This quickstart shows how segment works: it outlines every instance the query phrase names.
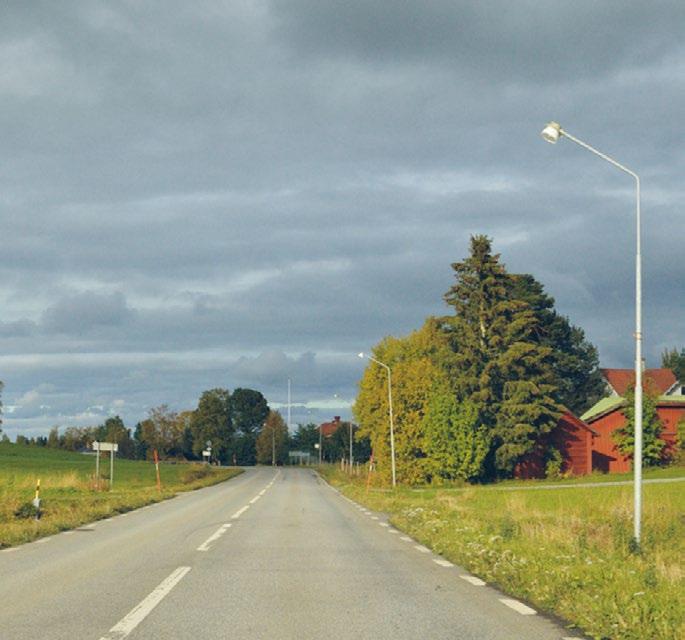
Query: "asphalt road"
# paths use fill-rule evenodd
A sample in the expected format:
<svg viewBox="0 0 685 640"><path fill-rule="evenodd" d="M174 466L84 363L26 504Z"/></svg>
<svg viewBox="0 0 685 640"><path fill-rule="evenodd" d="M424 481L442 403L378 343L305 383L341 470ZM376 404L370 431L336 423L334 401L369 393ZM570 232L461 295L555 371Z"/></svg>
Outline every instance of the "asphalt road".
<svg viewBox="0 0 685 640"><path fill-rule="evenodd" d="M579 636L476 579L390 527L381 514L371 513L345 499L308 469L257 468L221 485L185 494L165 502L0 553L0 640L94 640L225 639L344 639L557 640Z"/></svg>

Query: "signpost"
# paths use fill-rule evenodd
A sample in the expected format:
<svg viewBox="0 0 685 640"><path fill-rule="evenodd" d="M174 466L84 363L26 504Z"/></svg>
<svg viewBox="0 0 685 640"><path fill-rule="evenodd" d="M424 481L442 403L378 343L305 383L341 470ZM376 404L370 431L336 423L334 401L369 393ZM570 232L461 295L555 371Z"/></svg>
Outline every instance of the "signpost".
<svg viewBox="0 0 685 640"><path fill-rule="evenodd" d="M110 490L113 485L113 474L114 464L113 466L114 455L118 450L118 444L114 443L102 442L94 441L92 444L92 449L96 451L96 481L98 489L99 487L99 460L101 451L110 451Z"/></svg>

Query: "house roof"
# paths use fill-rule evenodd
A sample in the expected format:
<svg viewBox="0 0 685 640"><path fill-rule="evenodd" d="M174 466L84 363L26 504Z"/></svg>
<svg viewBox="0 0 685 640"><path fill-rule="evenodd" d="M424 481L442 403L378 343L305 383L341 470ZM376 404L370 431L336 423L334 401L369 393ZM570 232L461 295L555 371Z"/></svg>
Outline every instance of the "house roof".
<svg viewBox="0 0 685 640"><path fill-rule="evenodd" d="M330 422L322 423L320 426L321 433L323 437L328 437L332 435L336 432L341 425L341 420L339 416L335 416L335 418Z"/></svg>
<svg viewBox="0 0 685 640"><path fill-rule="evenodd" d="M591 422L621 407L625 403L624 398L617 396L610 396L601 399L581 416L581 420L588 422Z"/></svg>
<svg viewBox="0 0 685 640"><path fill-rule="evenodd" d="M643 375L643 388L660 394L664 394L676 384L677 380L672 370L666 368L646 369ZM619 396L624 396L630 386L634 386L635 382L635 372L631 369L601 369L601 373L612 388Z"/></svg>
<svg viewBox="0 0 685 640"><path fill-rule="evenodd" d="M571 411L567 410L561 417L559 421L561 423L562 421L567 423L573 426L579 427L591 432L594 435L598 435L598 432L587 424L581 419L574 415Z"/></svg>
<svg viewBox="0 0 685 640"><path fill-rule="evenodd" d="M625 399L617 396L610 396L600 400L581 416L581 420L591 423L604 416L620 408L625 405ZM656 401L657 407L662 406L685 406L685 396L676 396L660 395Z"/></svg>

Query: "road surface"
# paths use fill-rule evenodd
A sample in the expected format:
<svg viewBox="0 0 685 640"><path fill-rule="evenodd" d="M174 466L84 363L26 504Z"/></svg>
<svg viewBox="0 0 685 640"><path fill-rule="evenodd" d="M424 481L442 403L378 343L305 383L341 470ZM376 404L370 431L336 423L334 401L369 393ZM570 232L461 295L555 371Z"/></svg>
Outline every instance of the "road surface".
<svg viewBox="0 0 685 640"><path fill-rule="evenodd" d="M262 639L343 639L558 640L579 636L485 584L392 528L381 514L372 513L342 497L309 469L254 468L229 482L175 497L177 498L0 553L0 640L73 640Z"/></svg>

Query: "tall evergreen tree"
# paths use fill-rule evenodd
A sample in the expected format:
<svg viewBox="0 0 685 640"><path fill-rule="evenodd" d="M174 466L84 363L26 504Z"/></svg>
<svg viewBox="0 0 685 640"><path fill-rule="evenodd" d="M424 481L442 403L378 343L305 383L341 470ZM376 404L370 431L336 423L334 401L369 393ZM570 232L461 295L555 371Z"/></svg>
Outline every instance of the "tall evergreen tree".
<svg viewBox="0 0 685 640"><path fill-rule="evenodd" d="M480 235L471 238L470 255L464 261L452 264L457 281L445 295L445 301L455 309L455 315L447 319L445 326L451 339L455 355L452 374L459 400L468 400L477 410L479 424L486 428L491 439L489 462L497 473L504 475L511 473L517 461L534 447L536 439L556 426L561 409L555 398L554 374L551 359L552 348L541 345L535 338L539 323L529 303L512 295L511 278L501 263L499 254L492 254L490 238Z"/></svg>
<svg viewBox="0 0 685 640"><path fill-rule="evenodd" d="M579 415L604 396L605 385L599 369L599 360L596 347L587 340L582 329L571 324L568 318L558 314L554 308L554 299L545 292L542 284L529 274L517 274L510 277L510 295L515 299L524 301L531 307L536 319L534 329L530 335L530 339L543 346L551 348L550 360L554 375L554 383L557 388L557 398L562 405Z"/></svg>

